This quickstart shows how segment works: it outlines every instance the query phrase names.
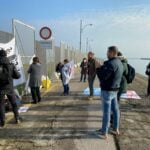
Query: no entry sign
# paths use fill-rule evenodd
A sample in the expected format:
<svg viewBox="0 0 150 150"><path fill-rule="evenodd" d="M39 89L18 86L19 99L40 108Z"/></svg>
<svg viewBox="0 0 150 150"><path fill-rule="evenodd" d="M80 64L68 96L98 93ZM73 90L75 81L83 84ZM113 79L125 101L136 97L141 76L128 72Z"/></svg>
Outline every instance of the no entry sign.
<svg viewBox="0 0 150 150"><path fill-rule="evenodd" d="M42 27L40 30L40 37L45 40L47 40L51 38L52 34L52 32L50 28L45 26L46 27Z"/></svg>

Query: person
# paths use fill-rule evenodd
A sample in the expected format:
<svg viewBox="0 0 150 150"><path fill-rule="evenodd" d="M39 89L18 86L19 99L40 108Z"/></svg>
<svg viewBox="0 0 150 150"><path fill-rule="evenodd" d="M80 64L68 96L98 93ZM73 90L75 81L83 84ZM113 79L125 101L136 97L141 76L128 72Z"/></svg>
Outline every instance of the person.
<svg viewBox="0 0 150 150"><path fill-rule="evenodd" d="M84 83L85 81L86 83L87 70L88 65L87 60L86 58L83 58L83 61L82 61L80 66L81 70L81 75L80 82L82 82L84 78Z"/></svg>
<svg viewBox="0 0 150 150"><path fill-rule="evenodd" d="M123 65L123 76L122 77L120 86L118 94L118 102L120 102L120 98L122 94L127 92L127 85L128 85L126 77L128 74L128 68L127 64L128 64L127 60L119 50L118 55L118 57L121 61Z"/></svg>
<svg viewBox="0 0 150 150"><path fill-rule="evenodd" d="M146 74L148 77L148 83L147 92L147 96L150 96L150 62L147 66L146 70Z"/></svg>
<svg viewBox="0 0 150 150"><path fill-rule="evenodd" d="M64 61L64 65L62 69L62 79L64 90L63 94L64 96L69 95L69 91L70 87L69 89L70 74L70 67L68 63L69 63L68 59L65 59Z"/></svg>
<svg viewBox="0 0 150 150"><path fill-rule="evenodd" d="M38 57L34 57L33 60L33 62L30 66L28 70L28 72L30 75L29 86L31 89L31 93L33 101L32 103L34 104L38 104L36 103L41 101L40 87L41 85L41 75L42 77L41 69L41 65Z"/></svg>
<svg viewBox="0 0 150 150"><path fill-rule="evenodd" d="M103 105L103 114L102 129L100 130L102 135L106 138L108 137L108 132L110 121L111 112L113 112L113 117L114 115L113 122L113 133L118 134L119 134L119 130L120 114L119 107L117 99L117 94L119 90L122 77L123 73L123 66L120 60L120 59L117 58L118 49L116 46L112 46L108 48L107 57L108 57L108 61L104 62L103 66L97 69L97 74L100 81L101 90L101 94Z"/></svg>
<svg viewBox="0 0 150 150"><path fill-rule="evenodd" d="M60 62L59 62L56 67L56 71L59 75L59 76L62 81L62 72L63 64Z"/></svg>
<svg viewBox="0 0 150 150"><path fill-rule="evenodd" d="M89 52L88 55L88 80L90 93L89 100L92 100L94 95L94 90L93 87L94 89L93 85L94 87L94 82L96 75L96 60L94 58L94 53L93 52Z"/></svg>
<svg viewBox="0 0 150 150"><path fill-rule="evenodd" d="M123 75L121 81L119 90L117 95L118 101L119 104L120 102L120 98L122 94L127 92L127 85L128 85L126 77L128 74L128 69L127 62L128 64L127 60L119 50L118 54L117 58L118 56L118 59L120 59L123 65ZM112 127L113 123L113 114L111 114L111 121L110 122ZM121 116L121 111L120 114Z"/></svg>
<svg viewBox="0 0 150 150"><path fill-rule="evenodd" d="M15 97L13 83L13 79L18 79L22 76L20 74L13 63L10 63L9 59L7 58L7 54L5 50L1 49L0 52L0 127L4 127L5 125L5 97L6 95L8 99L12 107L12 108L14 115L15 121L17 124L20 123L21 119L19 116L18 109ZM3 82L2 80L3 78Z"/></svg>

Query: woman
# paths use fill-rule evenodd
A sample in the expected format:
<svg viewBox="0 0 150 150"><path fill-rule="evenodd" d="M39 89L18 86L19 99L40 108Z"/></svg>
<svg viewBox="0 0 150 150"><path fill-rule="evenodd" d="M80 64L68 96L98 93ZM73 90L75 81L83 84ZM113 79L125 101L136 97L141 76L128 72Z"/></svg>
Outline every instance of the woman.
<svg viewBox="0 0 150 150"><path fill-rule="evenodd" d="M33 60L33 62L30 66L28 72L30 75L29 86L31 89L31 91L33 102L31 103L36 104L38 102L42 101L41 100L40 88L41 84L41 65L39 61L39 58L38 57L34 57Z"/></svg>

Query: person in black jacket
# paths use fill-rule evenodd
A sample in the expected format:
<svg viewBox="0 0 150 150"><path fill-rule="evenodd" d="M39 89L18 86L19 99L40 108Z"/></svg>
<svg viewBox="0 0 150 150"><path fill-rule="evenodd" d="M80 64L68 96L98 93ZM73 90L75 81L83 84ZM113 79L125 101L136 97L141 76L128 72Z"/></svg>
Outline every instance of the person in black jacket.
<svg viewBox="0 0 150 150"><path fill-rule="evenodd" d="M147 96L150 96L150 62L147 66L146 70L146 74L148 77L148 83L147 92Z"/></svg>
<svg viewBox="0 0 150 150"><path fill-rule="evenodd" d="M13 79L19 79L21 75L20 74L17 70L14 64L10 63L9 58L8 60L7 55L5 51L4 50L0 50L0 66L7 66L8 70L8 83L6 84L2 84L2 81L0 84L0 127L3 127L5 124L5 98L4 100L5 95L6 95L8 99L12 106L13 111L15 119L15 122L18 123L20 122L19 117L18 109L17 106L15 98L13 83Z"/></svg>
<svg viewBox="0 0 150 150"><path fill-rule="evenodd" d="M113 112L113 117L114 115L113 122L113 126L114 132L115 134L119 134L119 126L120 114L119 107L117 99L117 95L119 90L122 77L123 73L123 66L121 61L117 57L118 51L117 47L113 46L112 46L108 48L107 56L109 60L103 63L105 64L98 69L97 70L97 74L100 81L101 91L101 95L103 103L103 117L101 134L106 138L107 138L108 134L108 128L109 130L111 112Z"/></svg>
<svg viewBox="0 0 150 150"><path fill-rule="evenodd" d="M80 82L84 81L83 80L83 78L85 83L86 81L87 71L88 67L88 63L86 58L83 58L83 61L82 61L80 66L81 70L81 75Z"/></svg>

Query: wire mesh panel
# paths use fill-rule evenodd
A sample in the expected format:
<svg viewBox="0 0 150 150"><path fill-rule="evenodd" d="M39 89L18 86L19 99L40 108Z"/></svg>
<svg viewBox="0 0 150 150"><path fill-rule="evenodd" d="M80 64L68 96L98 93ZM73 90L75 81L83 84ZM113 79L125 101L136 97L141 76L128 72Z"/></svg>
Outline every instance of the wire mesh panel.
<svg viewBox="0 0 150 150"><path fill-rule="evenodd" d="M14 36L16 40L16 45L18 49L19 53L20 54L22 58L23 64L28 64L30 59L31 59L35 52L35 31L34 27L32 27L24 23L17 20L13 20L13 28Z"/></svg>

